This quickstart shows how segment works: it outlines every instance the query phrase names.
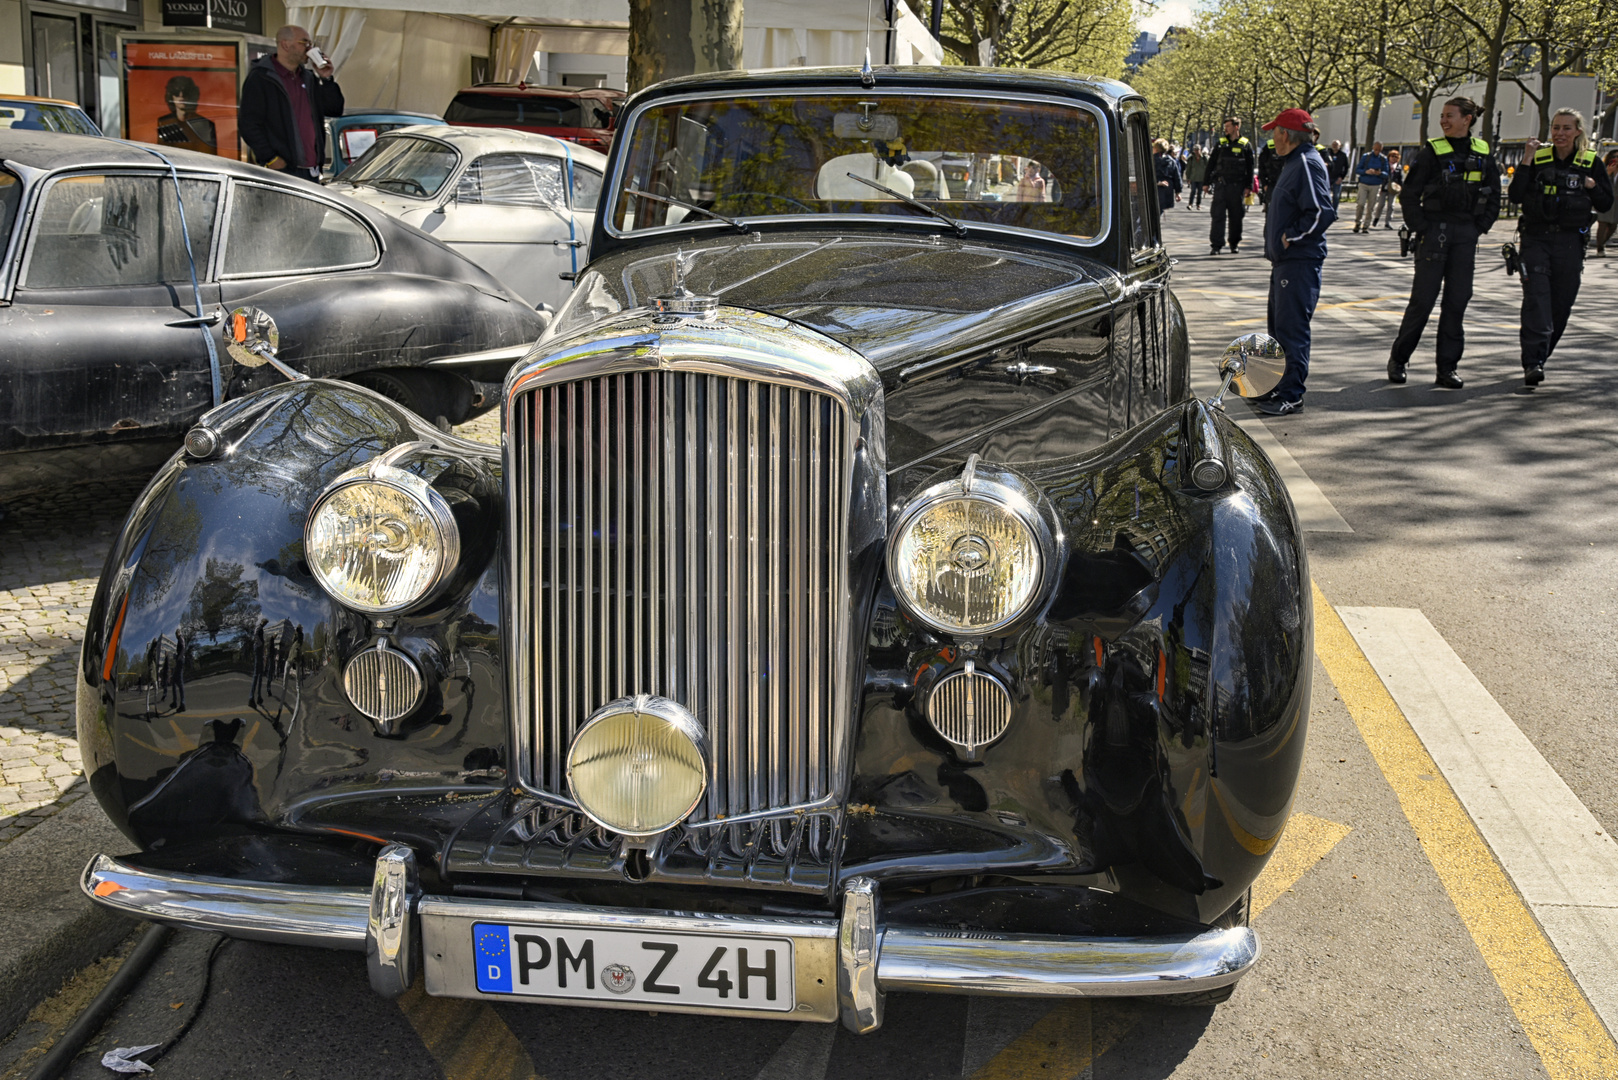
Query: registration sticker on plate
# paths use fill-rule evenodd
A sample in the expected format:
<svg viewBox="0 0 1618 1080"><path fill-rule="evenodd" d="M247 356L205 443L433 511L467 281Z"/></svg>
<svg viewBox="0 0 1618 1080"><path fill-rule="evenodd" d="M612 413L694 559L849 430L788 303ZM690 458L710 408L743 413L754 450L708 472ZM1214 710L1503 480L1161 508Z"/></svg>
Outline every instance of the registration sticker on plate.
<svg viewBox="0 0 1618 1080"><path fill-rule="evenodd" d="M604 929L476 923L472 927L476 985L481 992L570 999L584 998L725 1009L791 1011L795 1008L794 949L791 938L621 931Z"/></svg>

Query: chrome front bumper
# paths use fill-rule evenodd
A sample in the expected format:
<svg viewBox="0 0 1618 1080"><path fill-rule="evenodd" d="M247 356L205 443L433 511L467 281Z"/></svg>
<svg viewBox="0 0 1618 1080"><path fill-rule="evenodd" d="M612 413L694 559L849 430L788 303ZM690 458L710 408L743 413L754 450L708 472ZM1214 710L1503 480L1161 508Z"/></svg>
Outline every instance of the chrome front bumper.
<svg viewBox="0 0 1618 1080"><path fill-rule="evenodd" d="M1036 996L1140 996L1191 993L1224 987L1237 981L1260 957L1258 937L1247 926L1175 937L1134 938L1027 936L961 933L882 922L877 887L867 879L855 879L846 887L841 919L728 916L422 896L409 848L392 844L380 854L372 890L260 883L142 870L100 854L86 867L80 886L93 901L127 916L259 940L366 952L373 987L394 997L410 985L424 953L427 992L443 996L492 997L478 992L467 961L473 921L730 935L756 933L792 938L802 959L798 983L799 1010L787 1018L842 1022L857 1033L874 1030L881 1025L884 993L905 991ZM662 1011L706 1011L665 1006Z"/></svg>

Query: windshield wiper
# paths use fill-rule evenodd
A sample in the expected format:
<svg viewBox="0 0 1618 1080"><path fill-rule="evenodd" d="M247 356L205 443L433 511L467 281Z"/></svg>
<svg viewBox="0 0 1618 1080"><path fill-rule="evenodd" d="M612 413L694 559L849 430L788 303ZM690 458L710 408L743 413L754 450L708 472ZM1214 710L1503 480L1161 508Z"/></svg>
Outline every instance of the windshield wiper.
<svg viewBox="0 0 1618 1080"><path fill-rule="evenodd" d="M747 223L720 214L692 203L669 197L654 194L635 188L624 188L625 193L659 202L702 214L730 225L743 234L749 233L751 228Z"/></svg>
<svg viewBox="0 0 1618 1080"><path fill-rule="evenodd" d="M967 228L961 221L944 214L920 201L870 179L848 172L847 177L883 192L904 203L920 210L950 225L957 235L963 237L967 235Z"/></svg>

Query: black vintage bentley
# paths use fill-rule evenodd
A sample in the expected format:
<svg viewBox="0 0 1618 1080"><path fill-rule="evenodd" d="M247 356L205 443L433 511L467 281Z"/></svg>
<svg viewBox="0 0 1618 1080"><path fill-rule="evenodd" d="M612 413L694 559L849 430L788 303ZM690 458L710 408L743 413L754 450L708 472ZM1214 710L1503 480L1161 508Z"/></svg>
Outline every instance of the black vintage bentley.
<svg viewBox="0 0 1618 1080"><path fill-rule="evenodd" d="M1313 623L1302 540L1289 498L1269 461L1217 405L1190 397L1187 332L1160 238L1144 102L1121 83L1005 70L835 69L698 77L652 87L627 104L586 269L548 334L505 380L500 448L460 441L378 395L327 380L273 386L204 417L136 505L109 559L87 630L77 719L92 790L139 851L94 859L82 885L100 903L135 916L269 940L365 950L374 987L396 995L422 973L429 994L880 1025L887 991L1222 998L1259 956L1246 899L1287 822L1304 749ZM1222 366L1244 395L1276 379L1274 343L1258 336L1232 346Z"/></svg>
<svg viewBox="0 0 1618 1080"><path fill-rule="evenodd" d="M178 448L182 434L213 406L283 379L250 349L232 348L232 330L278 339L280 361L310 377L350 379L383 393L428 417L455 424L498 396L499 381L544 329L544 319L489 275L429 237L381 213L263 169L184 151L60 133L0 131L0 501L119 467L151 471ZM251 307L253 327L230 316Z"/></svg>

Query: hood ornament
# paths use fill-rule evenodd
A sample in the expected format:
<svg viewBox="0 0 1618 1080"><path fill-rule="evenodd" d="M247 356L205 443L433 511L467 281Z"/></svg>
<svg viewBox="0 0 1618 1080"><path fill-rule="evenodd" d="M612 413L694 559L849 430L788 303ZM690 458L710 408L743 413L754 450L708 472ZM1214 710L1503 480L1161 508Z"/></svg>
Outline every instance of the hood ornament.
<svg viewBox="0 0 1618 1080"><path fill-rule="evenodd" d="M687 273L696 260L697 252L687 253L678 249L674 256L673 276L674 282L672 293L652 298L652 306L658 313L656 322L672 322L683 316L710 317L717 313L719 303L717 297L694 293L687 288L686 281Z"/></svg>

